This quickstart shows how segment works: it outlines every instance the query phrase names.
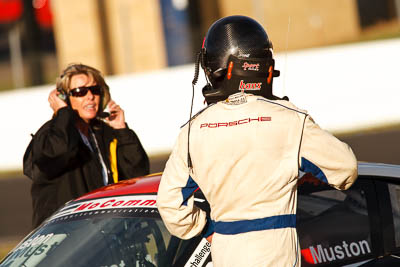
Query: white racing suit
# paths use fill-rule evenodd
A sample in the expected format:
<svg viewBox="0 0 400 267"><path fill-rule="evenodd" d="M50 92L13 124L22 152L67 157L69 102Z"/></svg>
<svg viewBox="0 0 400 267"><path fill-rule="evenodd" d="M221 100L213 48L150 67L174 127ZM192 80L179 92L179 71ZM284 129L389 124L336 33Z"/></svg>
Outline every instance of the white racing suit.
<svg viewBox="0 0 400 267"><path fill-rule="evenodd" d="M191 120L190 141L190 155L193 165L192 171L188 167L188 122L182 129L164 170L158 192L157 205L162 218L171 234L186 239L201 234L206 225L215 232L212 242L212 258L214 267L251 266L300 266L300 249L296 229L297 185L299 170L312 173L316 177L338 189L348 189L354 182L357 176L357 161L350 147L319 127L306 112L300 110L288 101L280 100L272 101L259 96L234 94L226 101L210 105ZM193 194L200 187L211 207L211 223L206 217L206 213L195 206Z"/></svg>

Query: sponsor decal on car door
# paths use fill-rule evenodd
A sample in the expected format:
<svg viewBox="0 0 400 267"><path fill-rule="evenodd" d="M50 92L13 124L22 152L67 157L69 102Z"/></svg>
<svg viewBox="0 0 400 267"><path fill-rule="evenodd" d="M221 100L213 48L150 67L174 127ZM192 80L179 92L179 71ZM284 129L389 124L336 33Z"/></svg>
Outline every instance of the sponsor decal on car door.
<svg viewBox="0 0 400 267"><path fill-rule="evenodd" d="M365 240L360 241L349 242L343 241L336 245L327 247L323 247L323 245L319 244L300 250L304 260L308 263L317 264L336 261L368 254L372 252L367 241Z"/></svg>

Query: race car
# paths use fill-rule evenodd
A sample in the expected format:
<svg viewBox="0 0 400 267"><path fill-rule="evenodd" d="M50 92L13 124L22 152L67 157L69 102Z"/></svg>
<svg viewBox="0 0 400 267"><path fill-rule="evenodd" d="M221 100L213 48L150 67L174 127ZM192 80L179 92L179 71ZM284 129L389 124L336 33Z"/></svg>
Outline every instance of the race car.
<svg viewBox="0 0 400 267"><path fill-rule="evenodd" d="M169 234L162 221L157 209L156 196L161 174L155 174L139 178L135 178L101 188L67 203L27 236L0 262L0 266L47 266L74 266L115 267L131 266L136 267L183 267L212 267L211 244L199 236L188 240L182 240ZM302 174L298 187L297 230L299 235L302 266L400 266L400 166L371 163L359 163L359 180L347 191L338 191L309 174ZM209 205L199 189L195 194L195 204L209 213Z"/></svg>

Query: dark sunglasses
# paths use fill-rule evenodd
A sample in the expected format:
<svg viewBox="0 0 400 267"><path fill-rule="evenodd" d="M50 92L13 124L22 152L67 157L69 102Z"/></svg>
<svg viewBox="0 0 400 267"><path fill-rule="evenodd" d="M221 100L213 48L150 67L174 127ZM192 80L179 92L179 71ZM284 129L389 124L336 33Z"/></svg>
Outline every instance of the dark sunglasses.
<svg viewBox="0 0 400 267"><path fill-rule="evenodd" d="M88 92L90 90L93 95L101 95L101 88L99 85L95 85L93 86L83 87L79 87L72 89L69 91L69 95L75 97L81 97L85 96Z"/></svg>

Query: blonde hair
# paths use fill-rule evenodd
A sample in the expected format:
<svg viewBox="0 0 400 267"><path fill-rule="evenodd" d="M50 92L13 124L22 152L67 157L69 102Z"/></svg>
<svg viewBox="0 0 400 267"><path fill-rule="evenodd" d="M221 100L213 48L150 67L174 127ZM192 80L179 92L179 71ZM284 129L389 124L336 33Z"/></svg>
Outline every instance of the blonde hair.
<svg viewBox="0 0 400 267"><path fill-rule="evenodd" d="M100 112L106 108L107 104L110 100L110 94L109 87L106 83L100 71L92 67L83 64L77 63L70 64L63 70L61 75L57 78L56 83L56 87L58 91L62 91L63 93L68 95L70 88L71 79L74 75L81 74L87 75L88 77L92 77L96 84L100 86L101 88Z"/></svg>

